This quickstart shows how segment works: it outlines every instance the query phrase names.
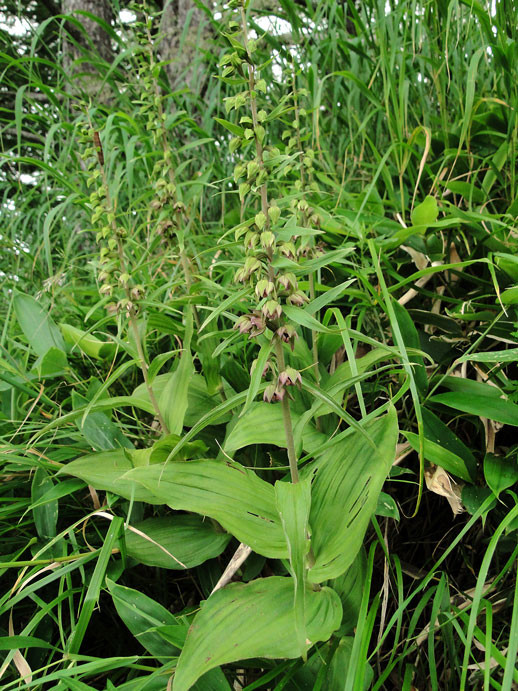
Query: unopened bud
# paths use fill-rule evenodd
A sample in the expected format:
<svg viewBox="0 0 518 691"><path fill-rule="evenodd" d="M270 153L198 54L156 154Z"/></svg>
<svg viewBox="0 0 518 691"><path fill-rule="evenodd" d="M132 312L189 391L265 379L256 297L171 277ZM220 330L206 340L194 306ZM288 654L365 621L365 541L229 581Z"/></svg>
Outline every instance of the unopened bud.
<svg viewBox="0 0 518 691"><path fill-rule="evenodd" d="M275 224L277 223L280 217L281 213L281 211L279 207L275 205L276 206L270 206L268 210L268 214L272 223Z"/></svg>
<svg viewBox="0 0 518 691"><path fill-rule="evenodd" d="M261 279L256 285L255 289L256 295L260 298L264 298L269 296L275 289L274 283L266 279Z"/></svg>

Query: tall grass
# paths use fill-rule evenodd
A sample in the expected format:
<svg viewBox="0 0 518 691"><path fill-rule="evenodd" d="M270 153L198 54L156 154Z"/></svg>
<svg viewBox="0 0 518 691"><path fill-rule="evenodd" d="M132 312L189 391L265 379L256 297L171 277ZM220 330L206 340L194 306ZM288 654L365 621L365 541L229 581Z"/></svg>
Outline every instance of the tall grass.
<svg viewBox="0 0 518 691"><path fill-rule="evenodd" d="M294 443L303 486L314 473L311 504L297 494L295 518L283 501L289 466L280 406L261 400L276 367L264 333L252 341L233 327L258 306L251 286L233 281L244 261L243 240L260 208L260 190L239 197L234 167L254 158L251 148L228 146L244 124L224 103L243 89L236 74L222 77L221 59L231 50L228 8L209 7L212 45L194 58L208 78L201 98L183 89L172 94L157 58L157 17L120 28L114 65L97 64L107 99L98 103L72 91L56 50L70 25L58 18L34 28L24 53L3 34L1 136L2 351L0 356L1 534L3 688L109 689L164 689L192 659L193 679L206 669L193 653L197 625L219 663L192 686L199 689L512 689L517 682L518 609L516 605L517 449L512 431L518 424L516 389L518 274L516 259L516 5L512 3L434 2L297 3L283 0L274 6L247 8L248 32L259 37L255 60L266 83L267 145L276 148L268 173L268 194L298 231L276 230L281 243L298 234L296 256L275 257L274 271L294 273L310 304L284 311L297 336L281 355L302 376L302 388L290 387ZM340 626L296 649L305 618L288 619L302 601L296 574L326 587L302 592L305 612L332 587L342 610ZM101 136L104 181L115 216L111 233L124 229L114 266L101 263L102 223L93 217L101 182L93 131ZM331 548L348 512L352 529L344 549L357 556L342 571L311 580L310 571ZM244 598L258 589L278 588L260 647L245 647L264 623L252 602L227 611L226 592ZM251 555L229 574L238 583L210 595L239 546L253 541ZM193 486L204 493L191 505L181 474L184 460L200 470ZM396 453L378 430L395 407L399 431ZM383 493L361 493L362 481L373 488L381 464L388 463ZM336 490L338 506L322 487L325 468L334 467ZM275 490L267 535L254 525ZM221 650L234 634L241 653L234 657ZM294 580L294 601L282 589ZM294 103L304 112L294 128ZM225 498L213 508L215 490Z"/></svg>

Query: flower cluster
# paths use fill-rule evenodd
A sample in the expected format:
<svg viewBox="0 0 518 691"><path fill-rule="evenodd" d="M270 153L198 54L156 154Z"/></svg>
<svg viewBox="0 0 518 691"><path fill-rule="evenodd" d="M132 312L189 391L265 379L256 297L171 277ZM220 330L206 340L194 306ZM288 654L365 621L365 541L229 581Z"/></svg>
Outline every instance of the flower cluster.
<svg viewBox="0 0 518 691"><path fill-rule="evenodd" d="M280 165L285 165L286 156L268 141L267 127L280 113L279 108L270 109L265 98L267 87L265 79L261 78L261 67L257 41L248 37L244 10L246 3L241 0L234 0L229 6L240 11L240 22L229 21L229 33L225 34L232 49L220 61L223 80L245 87L242 91L225 99L226 114L237 113L238 124L233 127L234 136L229 143L232 154L243 149L243 158L234 167L234 181L238 186L239 196L244 208L252 204L255 196L261 207L248 219L236 228L236 238L244 235L245 260L235 274L235 282L251 283L257 302L255 308L237 321L234 328L252 338L269 332L274 342L287 344L293 349L298 333L285 317L285 305L304 306L310 299L300 288L296 275L291 271L278 268L278 259L296 260L299 255L296 230L291 231L287 221L290 208L285 208L284 214L279 204L269 199L268 186ZM264 399L268 401L283 400L286 387L301 382L300 372L284 368L282 348L277 353L276 364L266 369L279 372L265 392Z"/></svg>
<svg viewBox="0 0 518 691"><path fill-rule="evenodd" d="M98 272L98 279L101 285L99 291L102 297L116 298L116 302L110 302L106 309L111 313L124 313L129 317L138 311L137 304L144 292L143 286L133 283L125 260L122 242L127 235L127 230L119 220L116 210L116 204L111 198L108 184L105 173L105 157L100 137L99 131L90 126L82 129L80 138L87 144L82 153L88 175L87 184L89 188L95 186L88 198L91 224L96 233L96 241L99 247Z"/></svg>

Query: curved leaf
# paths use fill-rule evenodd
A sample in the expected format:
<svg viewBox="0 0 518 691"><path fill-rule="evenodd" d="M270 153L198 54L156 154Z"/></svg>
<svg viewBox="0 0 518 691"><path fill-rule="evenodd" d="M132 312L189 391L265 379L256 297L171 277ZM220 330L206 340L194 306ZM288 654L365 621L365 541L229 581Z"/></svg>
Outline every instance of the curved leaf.
<svg viewBox="0 0 518 691"><path fill-rule="evenodd" d="M166 503L159 499L141 485L126 478L126 473L133 468L129 453L119 449L111 451L103 452L89 455L71 462L61 468L58 474L68 474L79 478L96 489L112 492L125 498L155 504Z"/></svg>
<svg viewBox="0 0 518 691"><path fill-rule="evenodd" d="M139 483L154 496L174 509L190 511L213 518L238 539L260 554L275 558L287 558L288 551L278 512L276 508L273 486L259 478L254 472L234 463L210 460L175 461L133 469L124 476L124 481L130 484Z"/></svg>
<svg viewBox="0 0 518 691"><path fill-rule="evenodd" d="M313 482L310 521L313 530L312 541L315 563L309 572L309 580L316 583L340 576L352 563L361 547L368 524L376 509L378 497L394 459L398 434L397 415L393 407L388 414L365 426L365 430L375 445L374 449L363 435L355 432L327 451L316 462L316 474Z"/></svg>
<svg viewBox="0 0 518 691"><path fill-rule="evenodd" d="M219 665L253 657L272 658L298 658L302 652L297 641L293 608L294 587L292 578L271 577L257 580L247 584L234 583L214 594L205 602L190 629L174 675L173 691L187 691L203 673ZM342 610L339 598L332 589L325 587L319 591L307 590L305 620L308 639L311 643L327 640L340 625Z"/></svg>
<svg viewBox="0 0 518 691"><path fill-rule="evenodd" d="M207 560L218 556L225 548L231 538L229 534L216 531L211 523L196 515L175 515L173 516L150 518L132 526L149 539L130 530L126 530L126 546L128 555L147 565L156 566L161 568L183 570L182 566L170 556L168 552L188 568L196 566Z"/></svg>

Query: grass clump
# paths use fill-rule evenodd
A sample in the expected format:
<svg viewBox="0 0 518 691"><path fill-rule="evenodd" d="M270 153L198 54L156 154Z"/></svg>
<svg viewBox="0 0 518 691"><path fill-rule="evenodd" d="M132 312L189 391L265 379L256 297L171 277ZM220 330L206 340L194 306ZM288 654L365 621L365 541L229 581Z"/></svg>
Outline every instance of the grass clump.
<svg viewBox="0 0 518 691"><path fill-rule="evenodd" d="M110 689L348 689L513 689L518 681L517 530L517 338L515 61L512 11L467 3L280 3L274 6L234 0L203 5L203 40L181 78L204 74L202 88L171 89L161 47L160 13L153 4L134 8L133 22L110 29L114 61L83 53L100 98L60 63L59 41L78 40L78 18L31 16L31 34L14 41L2 33L5 105L0 116L2 143L2 327L0 364L1 530L2 682L5 688Z"/></svg>

